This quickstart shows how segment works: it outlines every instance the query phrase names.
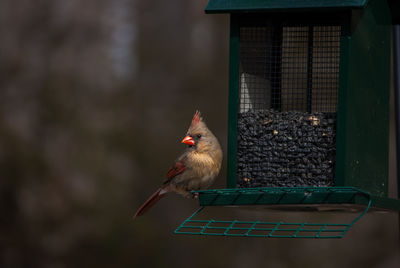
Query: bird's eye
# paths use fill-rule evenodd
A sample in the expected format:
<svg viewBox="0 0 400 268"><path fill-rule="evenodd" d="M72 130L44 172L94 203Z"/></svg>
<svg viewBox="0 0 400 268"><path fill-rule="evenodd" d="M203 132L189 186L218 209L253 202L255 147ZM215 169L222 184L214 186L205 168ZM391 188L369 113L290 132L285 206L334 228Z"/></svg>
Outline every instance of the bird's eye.
<svg viewBox="0 0 400 268"><path fill-rule="evenodd" d="M201 138L201 134L197 134L196 136L199 140Z"/></svg>

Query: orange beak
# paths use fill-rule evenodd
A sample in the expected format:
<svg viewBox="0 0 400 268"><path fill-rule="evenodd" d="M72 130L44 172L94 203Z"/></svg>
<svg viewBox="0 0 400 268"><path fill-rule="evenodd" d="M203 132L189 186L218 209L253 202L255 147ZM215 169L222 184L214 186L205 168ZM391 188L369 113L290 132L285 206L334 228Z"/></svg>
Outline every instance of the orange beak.
<svg viewBox="0 0 400 268"><path fill-rule="evenodd" d="M182 141L182 143L184 143L188 145L193 146L195 145L195 143L192 137L190 136L186 136Z"/></svg>

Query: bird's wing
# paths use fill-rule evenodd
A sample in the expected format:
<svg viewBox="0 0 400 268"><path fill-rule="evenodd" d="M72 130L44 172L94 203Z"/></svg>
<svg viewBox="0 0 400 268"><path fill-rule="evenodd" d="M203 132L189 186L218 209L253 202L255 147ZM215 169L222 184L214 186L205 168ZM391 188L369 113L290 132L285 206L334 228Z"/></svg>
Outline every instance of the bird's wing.
<svg viewBox="0 0 400 268"><path fill-rule="evenodd" d="M186 166L184 162L182 161L178 161L176 162L175 162L172 168L170 168L166 175L166 179L164 183L165 184L171 181L171 179L172 179L178 175L182 173L186 170Z"/></svg>

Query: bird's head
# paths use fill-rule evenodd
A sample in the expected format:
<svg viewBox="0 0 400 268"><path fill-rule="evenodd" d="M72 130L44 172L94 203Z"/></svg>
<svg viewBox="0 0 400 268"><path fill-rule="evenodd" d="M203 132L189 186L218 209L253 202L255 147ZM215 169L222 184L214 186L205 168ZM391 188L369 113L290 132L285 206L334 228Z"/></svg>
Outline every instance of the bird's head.
<svg viewBox="0 0 400 268"><path fill-rule="evenodd" d="M213 134L207 127L201 116L200 112L197 110L193 118L190 126L182 142L186 144L190 147L188 148L193 148L199 152L204 152L215 149L216 145L219 149L219 144L216 138Z"/></svg>

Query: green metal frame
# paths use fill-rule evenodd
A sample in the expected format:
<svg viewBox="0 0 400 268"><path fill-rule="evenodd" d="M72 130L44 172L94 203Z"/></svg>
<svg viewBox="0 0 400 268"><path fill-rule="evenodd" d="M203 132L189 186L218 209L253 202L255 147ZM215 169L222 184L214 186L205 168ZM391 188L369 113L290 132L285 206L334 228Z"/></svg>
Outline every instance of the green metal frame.
<svg viewBox="0 0 400 268"><path fill-rule="evenodd" d="M225 13L259 11L265 12L269 11L306 10L312 10L316 11L325 10L333 10L363 8L367 5L368 0L210 0L205 10L206 13Z"/></svg>
<svg viewBox="0 0 400 268"><path fill-rule="evenodd" d="M368 211L369 207L367 206L365 210L352 221L347 224L313 223L302 222L298 223L272 222L252 221L240 221L236 220L230 221L223 221L211 219L209 220L196 220L192 219L205 207L201 207L187 219L175 230L174 234L201 235L220 236L243 237L276 238L342 238L352 225L357 221Z"/></svg>
<svg viewBox="0 0 400 268"><path fill-rule="evenodd" d="M232 188L236 187L237 165L237 118L239 103L239 33L239 16L232 14L230 22L230 39L229 52L230 56L229 75L229 90L228 133L228 148L227 163L228 167L227 174L227 187Z"/></svg>
<svg viewBox="0 0 400 268"><path fill-rule="evenodd" d="M318 204L356 204L365 205L366 203L364 199L360 199L357 197L369 197L371 196L367 193L352 187L260 187L258 188L246 188L224 189L217 189L198 191L199 197L199 205L203 206L258 205L294 205L299 204L303 205Z"/></svg>
<svg viewBox="0 0 400 268"><path fill-rule="evenodd" d="M396 0L386 0L388 1L391 12L391 13L393 24L400 24L400 1Z"/></svg>
<svg viewBox="0 0 400 268"><path fill-rule="evenodd" d="M366 8L362 11L353 11L349 13L342 32L338 100L338 119L337 123L335 185L340 186L353 186L367 191L376 196L386 197L388 188L389 110L390 76L390 39L391 20L390 11L386 2L381 0L370 0Z"/></svg>
<svg viewBox="0 0 400 268"><path fill-rule="evenodd" d="M350 187L315 187L297 188L262 188L240 189L225 189L198 191L193 192L199 194L199 201L201 207L197 210L175 230L174 234L204 235L217 236L246 237L279 238L342 238L352 225L365 215L372 205L372 200L369 194L360 190ZM200 220L193 219L207 206L237 205L294 204L316 204L359 204L365 206L364 210L354 219L349 223L315 223L301 222L295 223L275 222L226 220L216 220L212 219Z"/></svg>
<svg viewBox="0 0 400 268"><path fill-rule="evenodd" d="M347 84L349 72L349 65L348 63L350 55L349 51L351 35L351 31L350 27L351 23L351 13L348 13L346 17L342 26L342 31L340 41L339 85L338 96L337 118L336 139L336 149L335 172L335 184L341 186L345 185L346 147L346 129L344 129L347 124L348 120L348 92Z"/></svg>

